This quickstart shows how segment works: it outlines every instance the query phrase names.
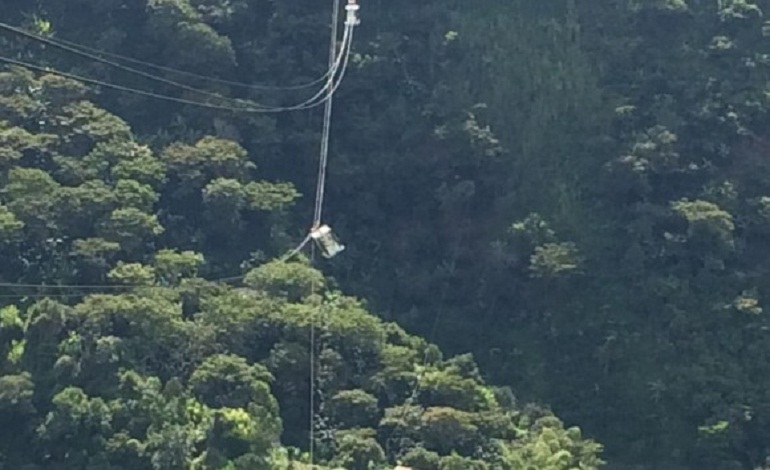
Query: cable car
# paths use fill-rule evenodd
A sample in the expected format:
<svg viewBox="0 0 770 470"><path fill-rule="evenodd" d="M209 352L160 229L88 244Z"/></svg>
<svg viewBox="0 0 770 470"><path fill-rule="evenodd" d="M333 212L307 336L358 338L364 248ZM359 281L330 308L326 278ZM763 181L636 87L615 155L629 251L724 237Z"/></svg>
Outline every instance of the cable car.
<svg viewBox="0 0 770 470"><path fill-rule="evenodd" d="M326 258L332 258L341 252L346 248L336 238L328 225L322 225L313 228L310 233L310 236L314 241L320 250L322 255Z"/></svg>

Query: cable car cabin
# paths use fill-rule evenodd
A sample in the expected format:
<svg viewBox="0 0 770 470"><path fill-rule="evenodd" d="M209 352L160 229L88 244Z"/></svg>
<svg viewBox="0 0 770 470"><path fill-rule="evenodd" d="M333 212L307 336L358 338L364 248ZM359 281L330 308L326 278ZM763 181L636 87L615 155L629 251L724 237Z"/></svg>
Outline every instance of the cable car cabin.
<svg viewBox="0 0 770 470"><path fill-rule="evenodd" d="M332 258L341 252L346 248L336 238L328 225L322 225L311 230L310 235L320 250L322 255L326 258Z"/></svg>

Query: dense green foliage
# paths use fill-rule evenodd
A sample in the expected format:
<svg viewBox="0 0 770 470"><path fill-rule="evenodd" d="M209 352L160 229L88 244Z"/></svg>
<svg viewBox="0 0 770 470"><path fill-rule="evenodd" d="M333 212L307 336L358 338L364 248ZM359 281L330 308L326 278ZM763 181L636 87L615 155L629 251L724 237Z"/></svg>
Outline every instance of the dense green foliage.
<svg viewBox="0 0 770 470"><path fill-rule="evenodd" d="M770 3L766 0L484 0L362 1L362 24L356 33L352 68L336 98L327 219L349 246L342 256L315 268L304 261L264 264L303 237L312 204L320 110L268 116L212 111L81 86L69 80L7 68L0 77L0 280L28 284L111 284L115 290L4 288L0 316L0 411L3 424L0 452L7 468L60 465L66 468L228 468L287 468L289 459L306 460L308 425L309 324L318 323L317 459L331 466L357 469L399 460L420 469L499 468L598 468L598 445L529 402L543 403L606 447L604 460L648 468L761 469L770 455L770 343L766 338L770 220L770 89ZM304 83L324 73L329 5L307 0L151 0L128 2L97 0L5 0L5 21L57 37L189 71L240 81L279 84ZM2 35L4 54L76 73L186 98L202 98L9 35ZM186 82L232 96L273 104L297 102L308 94ZM245 272L244 289L203 281Z"/></svg>
<svg viewBox="0 0 770 470"><path fill-rule="evenodd" d="M310 415L316 415L314 460L327 468L376 469L400 461L429 470L460 468L598 468L600 446L582 437L578 428L567 428L547 410L519 406L506 389L487 386L469 354L445 360L437 348L368 313L360 302L344 294L305 260L259 263L258 246L271 251L291 239L281 227L299 194L293 184L258 178L257 160L237 141L211 135L149 138L143 144L126 121L93 103L88 88L48 73L38 77L19 68L0 72L0 132L2 136L2 279L7 283L5 307L0 310L0 468L307 469ZM243 287L237 288L210 279L244 261ZM310 365L316 370L311 411ZM50 289L24 286L31 284L51 285Z"/></svg>

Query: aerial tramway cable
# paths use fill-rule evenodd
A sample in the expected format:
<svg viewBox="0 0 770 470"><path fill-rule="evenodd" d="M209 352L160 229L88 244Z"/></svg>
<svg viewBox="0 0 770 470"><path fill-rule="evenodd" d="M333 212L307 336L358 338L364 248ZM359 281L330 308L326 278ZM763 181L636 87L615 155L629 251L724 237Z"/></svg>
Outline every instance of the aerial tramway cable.
<svg viewBox="0 0 770 470"><path fill-rule="evenodd" d="M324 197L331 115L331 99L343 80L349 62L354 28L359 23L357 16L358 6L356 0L348 0L347 13L339 54L336 53L336 43L339 15L339 3L335 0L330 50L329 71L326 75L326 84L315 96L298 105L272 108L239 108L203 103L132 88L100 80L80 76L6 57L0 56L0 62L60 76L80 82L144 96L212 109L236 112L268 113L313 108L325 103L324 117L319 164L319 174L317 184L313 223L310 233L295 247L277 261L284 262L296 255L313 239L327 256L330 252L330 244L336 243L327 226L319 227ZM18 288L51 289L77 291L117 290L154 287L145 285L57 285L14 283L0 283L0 288ZM185 86L177 83L117 64L121 68L128 68L135 72L171 84ZM241 280L244 275L207 280L214 283ZM43 297L47 295L23 294L5 294L1 297ZM9 29L15 32L23 31L0 23L0 29ZM104 63L104 59L89 54L88 57ZM327 94L319 101L313 102L325 93ZM337 245L336 249L340 251L345 247ZM192 89L197 92L206 92L202 90ZM334 79L339 69L339 77ZM60 297L65 294L55 294Z"/></svg>
<svg viewBox="0 0 770 470"><path fill-rule="evenodd" d="M71 46L50 38L23 30L0 22L0 30L8 31L26 38L109 66L130 73L141 76L147 79L162 83L188 91L219 100L227 101L232 99L219 94L197 88L128 66L119 63L91 53L77 49L84 46ZM313 97L298 105L288 106L291 108L298 106L302 106L314 100L324 92L326 87L332 86L333 80L327 80L326 86ZM326 77L334 77L338 69L339 63L330 62ZM251 106L255 108L266 109L285 108L287 107L274 107L252 102ZM343 43L347 40L348 36L343 36Z"/></svg>
<svg viewBox="0 0 770 470"><path fill-rule="evenodd" d="M285 86L252 85L209 77L162 66L99 50L67 41L47 38L0 22L0 28L43 43L140 76L195 93L224 101L230 101L244 107L218 105L190 100L132 88L100 80L79 76L6 57L0 56L0 62L60 76L85 83L153 98L211 109L235 112L262 113L282 112L312 108L325 104L313 219L310 233L293 249L277 260L284 262L301 252L310 241L315 241L325 257L332 257L345 248L336 241L328 226L321 225L325 192L333 101L333 96L343 79L349 62L354 28L359 24L357 0L349 0L346 8L347 14L339 55L336 50L339 16L339 0L334 0L328 67L327 72L319 78L303 85ZM103 57L108 57L210 82L255 89L272 90L304 89L325 81L324 86L312 97L296 105L271 107L243 100L236 100L193 87L124 65ZM316 316L315 311L310 321L310 408L309 453L310 467L314 465L316 415L315 410L316 378ZM155 288L159 286L135 285L54 285L11 283L0 283L0 287L13 288L57 289L76 291L73 295L80 295L89 290L117 290L135 288ZM417 397L419 386L429 360L428 349L426 349L419 374L406 403L412 403ZM58 293L50 294L0 294L0 298L21 297L63 297L70 294ZM208 280L213 283L224 283L243 279L243 275ZM440 308L430 336L435 335L444 308ZM391 440L400 426L396 425L387 440ZM448 292L445 284L441 304ZM316 292L315 280L310 291ZM339 78L334 79L339 70Z"/></svg>
<svg viewBox="0 0 770 470"><path fill-rule="evenodd" d="M349 61L349 55L352 43L353 26L345 26L341 48L345 53L338 56L336 60L330 66L328 79L323 88L304 101L295 105L271 107L247 100L239 100L225 97L221 95L203 90L132 68L91 54L83 53L67 46L55 46L98 62L163 83L226 102L230 101L233 105L224 105L198 102L190 99L178 98L158 93L137 89L100 80L84 77L50 68L21 61L7 57L0 56L0 61L45 73L49 73L85 83L152 98L211 109L234 112L257 113L277 113L314 108L322 104L331 97L340 85ZM13 31L46 43L51 43L47 38L41 37L12 28ZM325 98L319 99L324 93L328 94ZM334 79L339 70L339 78ZM5 29L1 22L0 29Z"/></svg>
<svg viewBox="0 0 770 470"><path fill-rule="evenodd" d="M295 85L268 85L233 81L195 73L161 65L106 51L63 39L43 36L0 22L0 28L35 39L41 37L59 47L64 46L97 55L131 63L153 69L212 83L247 89L270 91L300 90L312 87L325 81L333 73L328 69L323 75L309 82Z"/></svg>

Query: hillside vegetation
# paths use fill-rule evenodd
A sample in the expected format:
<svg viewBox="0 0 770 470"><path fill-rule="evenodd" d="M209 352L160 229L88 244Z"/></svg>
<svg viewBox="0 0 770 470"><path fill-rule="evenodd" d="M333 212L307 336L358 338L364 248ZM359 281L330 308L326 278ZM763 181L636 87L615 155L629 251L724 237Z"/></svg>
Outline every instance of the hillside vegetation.
<svg viewBox="0 0 770 470"><path fill-rule="evenodd" d="M322 110L267 114L218 111L85 85L54 75L7 66L0 76L0 302L0 373L1 452L6 468L282 468L309 459L311 324L316 375L314 460L334 468L389 468L398 460L417 469L599 469L602 460L628 468L761 469L770 455L770 346L767 314L770 219L769 2L765 0L575 0L360 1L362 23L356 30L350 67L335 100L325 218L348 248L331 260L300 256L285 263L275 260L303 238L311 220ZM3 21L27 30L169 67L232 81L282 86L308 83L325 72L331 2L246 0L6 0ZM201 97L5 31L0 35L5 57L189 100ZM303 101L312 91L249 88L145 68L155 74L231 97L278 106Z"/></svg>

